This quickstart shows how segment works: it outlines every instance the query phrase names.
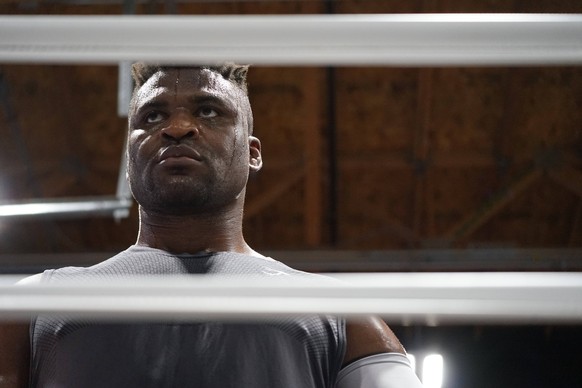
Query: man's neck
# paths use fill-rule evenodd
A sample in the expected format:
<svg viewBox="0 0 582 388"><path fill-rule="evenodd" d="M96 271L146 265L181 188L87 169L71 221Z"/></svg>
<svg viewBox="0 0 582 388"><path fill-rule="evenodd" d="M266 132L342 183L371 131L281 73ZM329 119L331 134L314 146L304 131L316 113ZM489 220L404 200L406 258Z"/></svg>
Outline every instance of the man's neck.
<svg viewBox="0 0 582 388"><path fill-rule="evenodd" d="M249 254L257 254L245 243L242 232L242 211L228 211L221 213L189 215L185 216L162 214L148 211L140 207L140 227L137 244L159 249L178 254L183 253L196 253L206 251L228 251Z"/></svg>

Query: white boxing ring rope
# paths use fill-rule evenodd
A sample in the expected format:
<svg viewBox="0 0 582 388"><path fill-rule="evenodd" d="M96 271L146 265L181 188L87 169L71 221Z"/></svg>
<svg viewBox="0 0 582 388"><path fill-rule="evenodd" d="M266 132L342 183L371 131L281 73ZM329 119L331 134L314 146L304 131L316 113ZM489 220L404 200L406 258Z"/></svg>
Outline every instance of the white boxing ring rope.
<svg viewBox="0 0 582 388"><path fill-rule="evenodd" d="M413 66L582 65L582 14L338 14L333 15L270 15L188 16L0 16L0 63L83 63L110 64L138 60L165 63L193 63L202 64L229 61L259 65L372 65Z"/></svg>
<svg viewBox="0 0 582 388"><path fill-rule="evenodd" d="M549 323L582 324L582 273L387 273L381 274L334 274L342 281L336 283L308 282L300 278L281 276L263 279L250 279L204 276L130 278L65 283L56 285L14 285L15 277L0 276L0 318L5 319L26 319L37 314L64 314L72 317L114 320L126 319L133 320L260 320L307 314L331 314L349 317L376 314L393 324L412 324L435 325L455 323L536 324Z"/></svg>

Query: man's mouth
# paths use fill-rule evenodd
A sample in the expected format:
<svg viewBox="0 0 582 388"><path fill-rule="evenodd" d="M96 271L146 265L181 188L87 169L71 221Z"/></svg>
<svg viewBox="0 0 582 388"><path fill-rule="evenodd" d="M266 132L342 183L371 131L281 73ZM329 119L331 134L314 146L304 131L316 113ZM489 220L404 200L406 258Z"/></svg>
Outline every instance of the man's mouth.
<svg viewBox="0 0 582 388"><path fill-rule="evenodd" d="M196 163L202 161L202 157L197 151L190 147L182 145L175 146L171 146L164 149L160 152L158 160L158 164L170 165L176 165Z"/></svg>

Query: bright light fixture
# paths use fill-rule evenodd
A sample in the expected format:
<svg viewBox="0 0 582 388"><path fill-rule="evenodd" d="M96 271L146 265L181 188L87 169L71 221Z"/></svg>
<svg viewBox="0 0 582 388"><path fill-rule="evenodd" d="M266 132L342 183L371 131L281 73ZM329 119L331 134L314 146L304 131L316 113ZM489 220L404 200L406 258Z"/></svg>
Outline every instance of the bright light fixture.
<svg viewBox="0 0 582 388"><path fill-rule="evenodd" d="M438 354L430 354L425 357L423 361L422 370L422 382L425 388L441 388L443 379L444 361L442 355Z"/></svg>

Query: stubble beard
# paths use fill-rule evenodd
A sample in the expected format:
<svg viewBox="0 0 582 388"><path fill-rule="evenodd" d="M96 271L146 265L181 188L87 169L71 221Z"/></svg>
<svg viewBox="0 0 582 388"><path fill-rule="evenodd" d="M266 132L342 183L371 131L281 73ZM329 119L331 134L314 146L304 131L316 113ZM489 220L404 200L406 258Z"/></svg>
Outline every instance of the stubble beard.
<svg viewBox="0 0 582 388"><path fill-rule="evenodd" d="M212 195L211 191L212 183L208 180L205 181L195 180L191 177L178 175L171 177L162 183L157 183L153 179L149 179L142 185L143 189L133 195L144 210L162 214L175 215L184 215L200 213L208 210L212 207L211 203Z"/></svg>
<svg viewBox="0 0 582 388"><path fill-rule="evenodd" d="M145 211L161 214L186 216L212 213L229 206L244 192L244 187L229 187L226 179L220 179L215 175L207 176L172 175L163 179L157 178L152 174L141 176L141 182L129 182L135 199ZM230 174L229 170L223 173Z"/></svg>

